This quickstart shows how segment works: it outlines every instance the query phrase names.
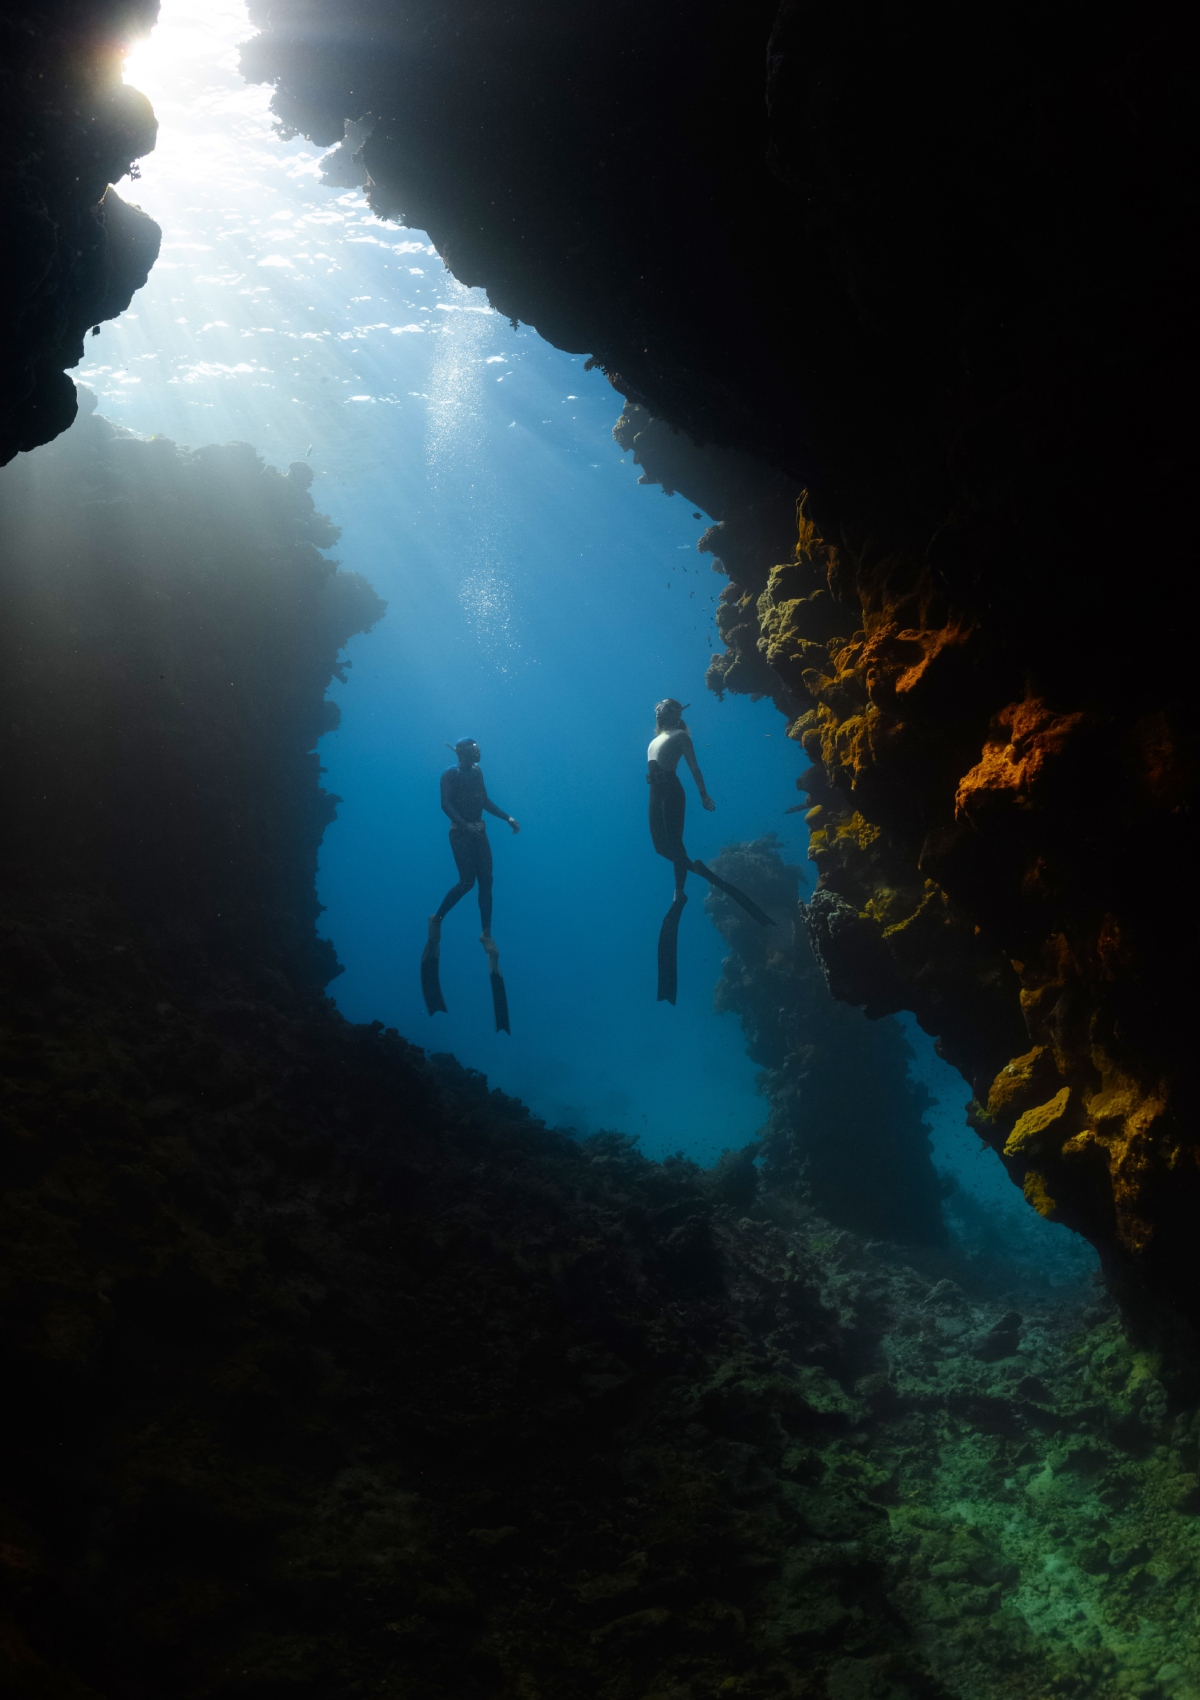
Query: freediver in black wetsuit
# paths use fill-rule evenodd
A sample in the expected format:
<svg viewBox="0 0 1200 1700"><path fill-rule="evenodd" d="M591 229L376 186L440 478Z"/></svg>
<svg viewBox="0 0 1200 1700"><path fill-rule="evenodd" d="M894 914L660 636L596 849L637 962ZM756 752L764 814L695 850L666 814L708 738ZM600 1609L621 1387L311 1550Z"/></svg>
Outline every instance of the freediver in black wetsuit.
<svg viewBox="0 0 1200 1700"><path fill-rule="evenodd" d="M428 939L421 958L421 985L428 1013L447 1012L439 982L440 931L444 917L477 883L482 932L480 941L488 957L497 1031L510 1032L505 986L499 971L498 951L491 934L492 902L492 857L482 813L487 812L507 822L515 835L520 830L519 823L490 800L479 764L480 750L474 739L461 739L451 747L458 758L457 766L447 769L440 778L441 808L451 821L449 839L460 880L446 894L436 914L429 918Z"/></svg>
<svg viewBox="0 0 1200 1700"><path fill-rule="evenodd" d="M761 925L771 925L773 921L741 891L714 874L703 862L689 859L683 841L686 806L685 791L676 771L680 759L685 760L695 781L704 809L711 812L716 806L706 789L690 735L682 716L686 706L669 697L655 706L656 734L648 747L649 823L653 845L658 854L673 863L675 874L674 898L660 930L658 950L658 1001L677 1002L677 943L679 919L687 899L684 889L688 872L695 872L735 901Z"/></svg>

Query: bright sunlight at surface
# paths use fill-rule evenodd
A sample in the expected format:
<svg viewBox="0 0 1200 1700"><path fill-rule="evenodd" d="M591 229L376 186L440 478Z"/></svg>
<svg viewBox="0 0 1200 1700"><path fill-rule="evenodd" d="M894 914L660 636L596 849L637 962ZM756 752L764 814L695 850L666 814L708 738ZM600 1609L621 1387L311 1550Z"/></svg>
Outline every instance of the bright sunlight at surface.
<svg viewBox="0 0 1200 1700"><path fill-rule="evenodd" d="M711 1010L723 947L697 892L681 932L679 1008L654 1002L655 943L672 876L647 843L643 773L654 700L668 693L684 699L717 814L689 810L689 848L707 858L725 843L777 832L791 861L803 862L806 842L793 783L802 761L770 704L712 697L703 686L721 580L695 546L704 524L683 501L643 487L610 438L621 401L601 375L506 321L449 276L424 234L379 222L360 191L323 183L318 150L274 135L266 89L241 82L236 47L251 31L236 0L167 0L151 40L131 56L127 78L151 98L161 123L157 148L125 191L163 225L163 254L129 313L103 327L78 375L119 425L189 444L244 439L276 465L308 460L316 503L343 529L338 555L388 599L393 614L353 646L340 730L322 745L328 787L344 799L321 856L325 925L347 970L331 989L349 1018L382 1020L429 1049L449 1050L556 1124L637 1132L651 1156L682 1148L704 1161L751 1138L764 1116L737 1022ZM473 900L450 914L443 933L442 980L451 1015L427 1017L416 974L427 918L455 877L436 791L448 740L477 737L492 796L523 823L519 839L495 822L496 938L503 955L514 1034L495 1035ZM912 1025L918 1069L934 1094L937 1157L972 1195L1023 1223L1020 1232L1062 1235L1034 1218L962 1124L966 1090Z"/></svg>

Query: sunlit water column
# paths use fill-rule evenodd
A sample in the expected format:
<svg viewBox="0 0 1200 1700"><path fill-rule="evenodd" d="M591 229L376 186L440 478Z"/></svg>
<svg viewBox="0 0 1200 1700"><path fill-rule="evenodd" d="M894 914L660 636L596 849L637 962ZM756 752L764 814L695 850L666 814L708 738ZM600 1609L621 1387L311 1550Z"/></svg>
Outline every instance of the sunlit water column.
<svg viewBox="0 0 1200 1700"><path fill-rule="evenodd" d="M81 375L119 423L188 443L241 437L280 465L306 457L315 472L314 497L345 528L341 553L388 597L392 611L376 633L356 645L342 730L324 746L330 784L346 798L323 855L321 890L347 974L334 988L348 1014L392 1021L417 1040L448 1048L558 1119L627 1124L655 1143L709 1152L750 1136L762 1114L736 1025L709 1010L721 948L697 903L684 943L688 1008L660 1011L653 1002L653 943L669 880L646 844L642 771L650 704L666 690L698 697L721 816L705 847L784 823L794 762L768 709L703 699L717 582L694 548L699 527L681 503L641 489L610 440L618 400L603 380L500 318L447 275L423 235L375 221L361 194L324 188L315 149L274 136L266 91L240 82L235 47L248 31L241 8L169 0L150 44L133 55L127 75L153 99L163 128L138 184L122 186L164 225L163 258L128 316L103 330ZM424 918L453 876L435 793L445 742L469 728L484 740L492 786L526 822L520 842L498 843L497 932L505 951L516 1029L511 1043L491 1034L477 924L464 909L447 928L446 980L453 1016L430 1027L414 976Z"/></svg>

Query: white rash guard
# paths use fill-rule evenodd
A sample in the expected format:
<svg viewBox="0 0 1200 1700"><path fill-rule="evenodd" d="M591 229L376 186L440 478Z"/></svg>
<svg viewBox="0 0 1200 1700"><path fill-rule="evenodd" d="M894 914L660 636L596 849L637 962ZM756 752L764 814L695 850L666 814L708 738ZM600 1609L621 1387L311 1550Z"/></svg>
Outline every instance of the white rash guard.
<svg viewBox="0 0 1200 1700"><path fill-rule="evenodd" d="M647 762L653 762L669 773L675 773L690 734L680 727L660 732L649 744L647 754Z"/></svg>

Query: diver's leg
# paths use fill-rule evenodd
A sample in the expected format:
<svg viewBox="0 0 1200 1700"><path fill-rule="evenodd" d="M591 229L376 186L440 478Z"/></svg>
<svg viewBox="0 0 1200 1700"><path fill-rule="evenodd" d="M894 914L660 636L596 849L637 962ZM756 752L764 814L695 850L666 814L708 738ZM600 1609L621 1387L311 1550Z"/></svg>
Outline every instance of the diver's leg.
<svg viewBox="0 0 1200 1700"><path fill-rule="evenodd" d="M472 835L452 830L449 835L449 842L459 875L459 880L446 894L437 912L437 918L440 922L458 902L469 893L475 884L477 868L471 840Z"/></svg>
<svg viewBox="0 0 1200 1700"><path fill-rule="evenodd" d="M450 845L460 877L457 883L447 892L435 914L429 918L428 937L421 956L420 975L422 991L428 1014L447 1012L439 976L441 925L446 915L472 888L475 882L475 874L468 847L458 841L464 836L452 830L449 835Z"/></svg>
<svg viewBox="0 0 1200 1700"><path fill-rule="evenodd" d="M690 864L682 840L686 801L682 786L676 775L656 777L651 785L650 828L656 852L673 863L675 886L672 903L660 927L657 955L658 983L657 1000L676 1003L678 974L677 963L677 946L679 921L687 899L684 888Z"/></svg>
<svg viewBox="0 0 1200 1700"><path fill-rule="evenodd" d="M474 848L474 872L478 882L478 899L482 931L482 941L490 939L493 901L493 862L490 844L486 836L481 833Z"/></svg>
<svg viewBox="0 0 1200 1700"><path fill-rule="evenodd" d="M468 881L461 880L447 892L434 918L440 923L446 916L471 890L475 882L473 878Z"/></svg>
<svg viewBox="0 0 1200 1700"><path fill-rule="evenodd" d="M648 804L648 823L652 843L657 854L668 855L664 826L661 792L661 781L652 770L650 778Z"/></svg>
<svg viewBox="0 0 1200 1700"><path fill-rule="evenodd" d="M664 788L664 834L668 847L670 858L675 866L677 894L682 892L690 862L683 841L683 836L686 814L686 797L682 785L677 776L672 776L672 782Z"/></svg>
<svg viewBox="0 0 1200 1700"><path fill-rule="evenodd" d="M762 926L774 924L773 919L769 916L743 892L738 888L715 874L700 859L690 862L691 870L699 875L731 899Z"/></svg>
<svg viewBox="0 0 1200 1700"><path fill-rule="evenodd" d="M682 846L682 825L685 800L682 788L676 776L659 772L651 780L648 813L650 834L656 854L673 863L687 858Z"/></svg>
<svg viewBox="0 0 1200 1700"><path fill-rule="evenodd" d="M496 1032L511 1032L505 984L500 972L498 949L491 935L493 871L490 843L482 836L476 852L479 903L482 931L480 940L488 957Z"/></svg>

